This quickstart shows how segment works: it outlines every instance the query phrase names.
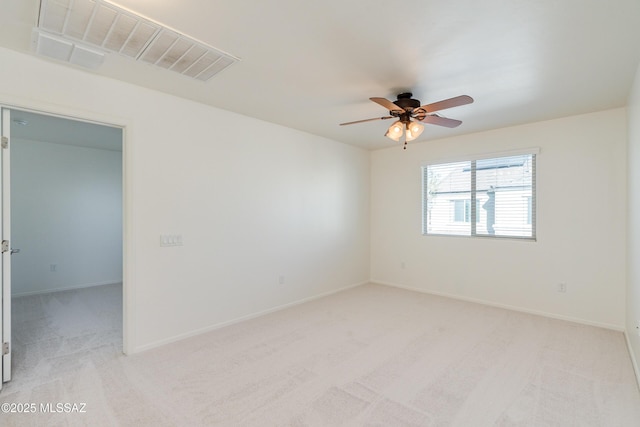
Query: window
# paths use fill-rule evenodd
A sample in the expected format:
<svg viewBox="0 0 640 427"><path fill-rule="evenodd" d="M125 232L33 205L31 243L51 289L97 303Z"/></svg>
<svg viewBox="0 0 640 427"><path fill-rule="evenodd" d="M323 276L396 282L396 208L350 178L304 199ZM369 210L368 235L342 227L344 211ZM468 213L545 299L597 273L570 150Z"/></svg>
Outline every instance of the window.
<svg viewBox="0 0 640 427"><path fill-rule="evenodd" d="M427 165L423 169L423 234L495 237L509 237L535 239L535 203L536 197L535 180L536 154L523 154L509 156L449 163Z"/></svg>
<svg viewBox="0 0 640 427"><path fill-rule="evenodd" d="M470 222L471 214L471 199L460 199L458 200L451 200L454 204L454 222ZM479 206L479 202L480 201L476 200L476 209L478 212ZM479 222L480 219L479 214L476 218L476 222Z"/></svg>

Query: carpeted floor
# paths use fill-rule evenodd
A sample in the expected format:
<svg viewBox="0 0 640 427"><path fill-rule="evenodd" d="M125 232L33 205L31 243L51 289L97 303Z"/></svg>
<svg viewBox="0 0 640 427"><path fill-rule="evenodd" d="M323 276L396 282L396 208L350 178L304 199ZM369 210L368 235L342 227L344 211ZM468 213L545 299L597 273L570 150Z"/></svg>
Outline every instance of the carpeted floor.
<svg viewBox="0 0 640 427"><path fill-rule="evenodd" d="M0 401L18 403L86 403L85 413L0 414L0 425L181 426L564 426L640 426L640 397L622 333L377 285L366 285L130 357L121 356L121 286L108 286L14 300L14 378L0 393Z"/></svg>

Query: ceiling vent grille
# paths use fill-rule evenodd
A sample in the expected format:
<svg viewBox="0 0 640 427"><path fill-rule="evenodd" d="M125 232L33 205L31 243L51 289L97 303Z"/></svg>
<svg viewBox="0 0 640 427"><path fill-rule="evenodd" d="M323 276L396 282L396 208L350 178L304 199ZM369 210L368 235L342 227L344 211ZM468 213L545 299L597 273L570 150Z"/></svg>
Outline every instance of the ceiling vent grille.
<svg viewBox="0 0 640 427"><path fill-rule="evenodd" d="M206 81L240 59L235 57L124 9L102 0L42 0L38 27L40 31L44 31L109 52L113 52L163 68L168 69L198 80Z"/></svg>

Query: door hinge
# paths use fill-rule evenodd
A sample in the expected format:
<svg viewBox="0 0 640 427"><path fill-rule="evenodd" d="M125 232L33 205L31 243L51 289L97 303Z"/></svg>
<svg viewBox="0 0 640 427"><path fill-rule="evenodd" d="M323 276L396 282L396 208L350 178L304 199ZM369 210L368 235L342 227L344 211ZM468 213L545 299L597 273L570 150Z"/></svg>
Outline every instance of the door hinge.
<svg viewBox="0 0 640 427"><path fill-rule="evenodd" d="M2 354L5 355L9 354L10 352L10 343L8 342L4 342L2 346Z"/></svg>
<svg viewBox="0 0 640 427"><path fill-rule="evenodd" d="M7 240L2 240L1 247L1 251L2 253L10 251L9 250L9 241Z"/></svg>
<svg viewBox="0 0 640 427"><path fill-rule="evenodd" d="M4 136L1 139L1 145L3 149L7 149L9 146L9 141L8 137Z"/></svg>

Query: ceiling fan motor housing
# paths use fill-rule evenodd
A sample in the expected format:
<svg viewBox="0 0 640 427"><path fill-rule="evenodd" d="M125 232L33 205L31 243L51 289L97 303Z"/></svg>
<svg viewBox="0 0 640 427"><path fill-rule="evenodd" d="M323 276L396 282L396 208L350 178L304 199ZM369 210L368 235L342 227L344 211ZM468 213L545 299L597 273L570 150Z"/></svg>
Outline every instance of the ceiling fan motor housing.
<svg viewBox="0 0 640 427"><path fill-rule="evenodd" d="M397 96L398 99L393 103L406 111L410 112L414 109L421 107L420 101L412 98L413 94L409 92L405 93L402 93Z"/></svg>

